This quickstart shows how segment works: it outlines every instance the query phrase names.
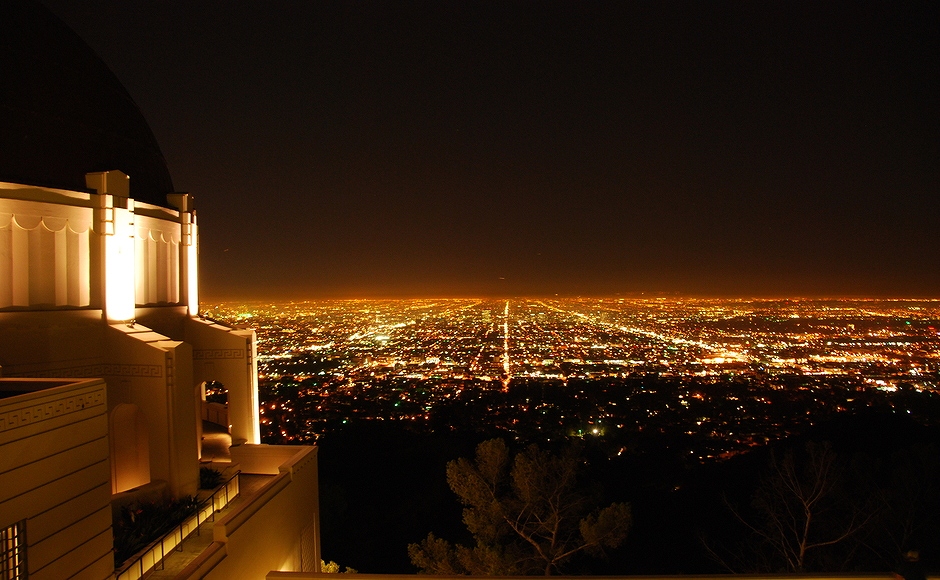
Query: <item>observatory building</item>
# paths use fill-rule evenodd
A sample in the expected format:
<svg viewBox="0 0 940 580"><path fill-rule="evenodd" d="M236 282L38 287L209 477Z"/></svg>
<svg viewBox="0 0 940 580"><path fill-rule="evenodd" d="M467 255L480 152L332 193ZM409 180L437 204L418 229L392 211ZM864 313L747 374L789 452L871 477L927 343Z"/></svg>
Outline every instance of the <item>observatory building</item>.
<svg viewBox="0 0 940 580"><path fill-rule="evenodd" d="M175 191L165 162L153 134L130 96L92 49L44 7L30 0L15 0L0 7L0 61L4 75L0 101L0 551L0 577L40 579L138 577L161 557L140 553L131 568L115 570L113 529L123 507L208 493L199 491L204 419L221 424L232 440L226 480L201 517L213 517L222 495L236 496L239 474L265 474L253 495L245 494L211 525L213 541L186 568L193 578L262 578L271 570L318 571L319 557L316 448L260 445L254 331L227 327L199 317L198 223L193 195ZM205 400L205 383L215 381L227 387L228 405L213 410Z"/></svg>

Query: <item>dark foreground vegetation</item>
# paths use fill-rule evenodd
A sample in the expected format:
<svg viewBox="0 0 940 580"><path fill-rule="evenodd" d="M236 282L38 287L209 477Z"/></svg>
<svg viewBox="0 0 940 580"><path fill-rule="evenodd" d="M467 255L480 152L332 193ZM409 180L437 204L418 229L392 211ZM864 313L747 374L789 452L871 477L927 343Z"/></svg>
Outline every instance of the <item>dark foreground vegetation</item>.
<svg viewBox="0 0 940 580"><path fill-rule="evenodd" d="M199 508L198 500L193 495L176 500L168 499L137 503L121 508L119 518L114 527L114 548L115 566L119 567L123 563L196 513Z"/></svg>
<svg viewBox="0 0 940 580"><path fill-rule="evenodd" d="M632 522L625 541L599 558L573 558L562 571L577 574L672 574L746 572L889 572L897 566L905 550L918 549L929 571L937 569L940 525L940 432L901 415L874 412L833 418L800 434L718 463L703 465L690 460L666 441L648 440L643 447L614 457L601 439L578 440L584 463L583 482L598 493L598 504L629 503ZM462 520L462 506L446 482L446 464L458 458L472 458L477 444L500 434L477 430L461 432L407 428L400 422L367 422L322 437L319 443L323 557L367 573L414 573L406 546L423 541L431 533L454 544L473 545L473 539ZM562 454L568 441L539 442L540 448ZM532 442L506 440L513 452ZM800 519L800 513L809 514L811 525Z"/></svg>

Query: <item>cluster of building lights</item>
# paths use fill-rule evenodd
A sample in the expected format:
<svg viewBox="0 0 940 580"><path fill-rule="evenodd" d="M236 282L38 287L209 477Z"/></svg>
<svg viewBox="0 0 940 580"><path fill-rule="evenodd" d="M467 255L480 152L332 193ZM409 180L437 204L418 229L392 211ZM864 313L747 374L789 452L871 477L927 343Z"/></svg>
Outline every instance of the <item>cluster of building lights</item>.
<svg viewBox="0 0 940 580"><path fill-rule="evenodd" d="M222 304L208 308L208 316L235 323L247 321L257 330L261 384L271 402L265 410L263 424L275 424L285 438L308 440L324 427L325 418L426 421L437 411L455 403L479 405L490 421L511 430L521 430L527 423L577 436L605 436L611 428L643 430L671 422L688 426L685 434L703 435L719 443L696 452L711 457L785 433L787 419L779 416L781 393L815 407L838 411L869 402L854 391L862 388L887 395L901 389L935 394L940 360L940 301L810 300L581 300L457 300L341 301L262 304ZM522 403L519 388L540 382L563 390L565 401L542 400ZM633 395L617 385L633 384L645 377L681 385L678 393L641 392ZM564 388L593 383L605 384L580 393L565 393ZM748 384L742 392L727 392L727 384ZM573 410L570 405L591 406L591 413ZM707 388L722 383L723 394ZM835 392L845 389L847 401Z"/></svg>

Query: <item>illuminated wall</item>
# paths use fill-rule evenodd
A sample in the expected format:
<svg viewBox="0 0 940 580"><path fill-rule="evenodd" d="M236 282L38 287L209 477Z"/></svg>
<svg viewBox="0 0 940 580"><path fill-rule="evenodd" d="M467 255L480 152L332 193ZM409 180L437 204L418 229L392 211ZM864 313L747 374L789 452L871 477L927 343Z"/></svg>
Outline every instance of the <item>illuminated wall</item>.
<svg viewBox="0 0 940 580"><path fill-rule="evenodd" d="M188 319L185 326L185 340L194 347L194 375L197 382L219 381L228 389L228 415L233 442L260 443L258 390L257 385L257 368L254 331L233 329L206 320Z"/></svg>
<svg viewBox="0 0 940 580"><path fill-rule="evenodd" d="M174 496L195 494L198 487L198 445L196 421L196 387L192 373L192 347L185 342L172 340L140 325L111 324L106 333L106 346L114 360L124 361L119 364L105 365L103 376L109 385L109 402L115 410L119 404L132 405L140 410L147 431L150 472L151 479L166 481Z"/></svg>
<svg viewBox="0 0 940 580"><path fill-rule="evenodd" d="M150 466L149 433L145 416L137 405L122 403L115 406L109 417L110 447L112 493L119 493L151 483Z"/></svg>
<svg viewBox="0 0 940 580"><path fill-rule="evenodd" d="M193 315L198 312L198 236L191 195L181 193L170 196L182 209L172 209L136 202L128 196L129 178L120 171L87 174L88 187L99 193L76 192L0 183L0 309L101 308L109 321L134 320L137 306L156 305L185 305Z"/></svg>
<svg viewBox="0 0 940 580"><path fill-rule="evenodd" d="M139 203L128 196L128 177L118 171L87 175L89 193L0 183L0 374L5 377L94 377L94 397L52 399L42 405L30 402L7 419L2 407L21 398L0 398L0 530L26 529L30 578L70 578L72 566L88 566L78 575L105 579L113 574L110 501L133 501L134 496L163 488L176 497L196 494L199 479L201 386L204 381L220 381L228 390L228 421L234 443L255 462L260 456L277 479L261 499L216 530L225 545L221 568L207 567L215 578L236 577L249 568L259 578L272 569L315 569L319 563L316 450L259 446L256 345L254 330L230 328L198 317L198 233L192 195L169 194L169 207ZM70 410L69 420L53 416L48 422L32 418L58 412L61 403Z"/></svg>
<svg viewBox="0 0 940 580"><path fill-rule="evenodd" d="M275 476L254 497L248 498L234 510L216 522L213 527L213 543L181 573L182 577L210 580L227 580L233 578L263 578L272 570L319 571L320 564L318 471L317 448L300 446L243 445L239 459L232 458L246 466L246 473L269 473Z"/></svg>
<svg viewBox="0 0 940 580"><path fill-rule="evenodd" d="M70 205L32 202L17 198L36 192L35 188L12 189L8 184L0 184L0 309L12 307L86 307L92 305L92 289L97 287L91 276L93 212L89 195L77 198L52 191L43 192L39 199L54 201L64 201Z"/></svg>
<svg viewBox="0 0 940 580"><path fill-rule="evenodd" d="M135 219L136 232L135 243L136 303L140 305L157 304L174 304L180 302L180 225L138 214Z"/></svg>
<svg viewBox="0 0 940 580"><path fill-rule="evenodd" d="M192 198L187 194L173 194L170 199L183 210L135 202L129 195L129 177L118 171L87 174L86 185L96 193L60 190L0 182L0 367L4 376L55 376L104 377L107 381L111 405L135 409L133 446L122 439L111 450L119 460L112 475L115 493L157 480L166 480L174 493L193 493L198 479L198 442L191 346L181 340L187 309L198 310L196 283L186 272L195 270L195 243ZM146 318L149 311L165 312L176 322L175 340L133 322L138 317ZM129 430L129 418L118 411L115 426Z"/></svg>
<svg viewBox="0 0 940 580"><path fill-rule="evenodd" d="M0 395L16 394L0 398L0 528L21 522L25 531L28 577L32 580L56 580L73 577L105 579L111 577L113 566L106 388L101 379L81 380L0 379Z"/></svg>

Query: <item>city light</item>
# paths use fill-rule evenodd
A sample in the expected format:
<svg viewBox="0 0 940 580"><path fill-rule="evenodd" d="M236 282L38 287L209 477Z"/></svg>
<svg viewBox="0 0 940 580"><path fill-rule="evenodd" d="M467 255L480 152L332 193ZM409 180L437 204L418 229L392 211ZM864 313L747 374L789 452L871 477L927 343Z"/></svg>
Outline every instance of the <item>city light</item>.
<svg viewBox="0 0 940 580"><path fill-rule="evenodd" d="M611 442L614 456L624 440L641 433L682 434L699 461L720 460L793 433L827 416L876 407L898 412L917 411L917 403L900 405L893 399L907 395L936 400L940 365L940 300L703 300L661 299L321 301L259 305L220 304L206 310L208 316L232 323L250 321L258 333L261 398L265 402L265 438L309 442L350 421L406 420L410 426L446 424L446 428L489 428L523 437L587 436Z"/></svg>

